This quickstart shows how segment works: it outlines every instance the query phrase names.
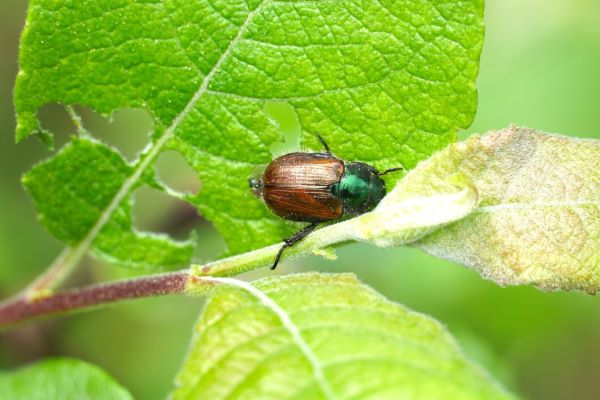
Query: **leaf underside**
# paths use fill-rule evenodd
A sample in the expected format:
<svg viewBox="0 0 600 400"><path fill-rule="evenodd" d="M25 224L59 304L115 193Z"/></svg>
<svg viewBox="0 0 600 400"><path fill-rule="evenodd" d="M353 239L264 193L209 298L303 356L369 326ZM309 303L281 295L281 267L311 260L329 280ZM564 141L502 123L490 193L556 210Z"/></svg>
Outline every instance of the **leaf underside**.
<svg viewBox="0 0 600 400"><path fill-rule="evenodd" d="M439 323L387 300L349 274L330 275L309 273L260 280L247 287L222 286L214 292L197 324L191 349L178 377L173 399L399 399L403 398L486 399L510 398L491 379L465 359L448 333Z"/></svg>
<svg viewBox="0 0 600 400"><path fill-rule="evenodd" d="M600 167L600 140L575 139L512 126L504 130L473 137L464 142L452 145L422 163L401 181L407 196L435 193L443 178L460 172L470 178L478 188L480 201L478 207L466 218L438 230L414 244L438 257L448 259L476 269L485 277L502 285L533 284L543 289L577 289L595 293L600 290Z"/></svg>
<svg viewBox="0 0 600 400"><path fill-rule="evenodd" d="M172 267L190 258L192 245L133 230L130 212L132 191L143 184L162 187L154 177L153 161L164 149L178 150L199 175L203 187L197 195L180 195L214 223L234 254L275 242L296 228L274 217L248 190L247 179L261 166L271 161L270 145L284 137L264 111L267 102L287 102L295 110L301 127L301 137L307 148L320 149L315 133L323 135L337 155L345 159L366 161L381 169L402 165L407 169L453 140L457 129L470 125L476 105L475 81L483 36L483 0L452 2L434 0L302 1L181 0L137 2L121 0L69 1L31 0L20 50L20 69L15 88L18 139L43 132L35 113L46 103L81 104L108 115L121 108L146 108L154 118L153 144L130 166L115 150L84 138L74 140L53 158L35 167L25 179L47 230L70 245L88 246L115 263L139 267Z"/></svg>

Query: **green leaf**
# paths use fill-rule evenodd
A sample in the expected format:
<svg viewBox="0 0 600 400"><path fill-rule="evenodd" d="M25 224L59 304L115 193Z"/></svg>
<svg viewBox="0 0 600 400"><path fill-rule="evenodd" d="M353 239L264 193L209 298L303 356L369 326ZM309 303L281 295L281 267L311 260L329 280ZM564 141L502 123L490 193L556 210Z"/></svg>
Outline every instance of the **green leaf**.
<svg viewBox="0 0 600 400"><path fill-rule="evenodd" d="M402 182L411 197L410 190L422 194L424 188L434 193L438 182L448 175L461 173L469 177L478 188L480 199L479 206L469 216L422 239L415 245L433 254L468 266L477 270L485 277L503 285L532 284L543 289L581 289L595 294L600 288L600 141L557 136L523 128L512 127L505 130L473 137L464 142L455 144L438 153L409 173Z"/></svg>
<svg viewBox="0 0 600 400"><path fill-rule="evenodd" d="M123 0L67 1L31 0L20 52L20 71L16 83L17 139L43 133L35 114L45 103L82 104L107 115L123 107L144 107L156 121L153 142L144 154L108 185L88 166L84 175L95 176L98 187L88 187L86 196L75 201L101 205L95 216L72 205L70 215L55 217L59 212L48 205L53 201L45 190L65 199L67 189L90 184L68 175L59 187L44 189L44 181L29 177L29 185L39 187L36 203L46 226L53 232L64 232L82 253L91 244L109 243L102 250L106 255L127 263L127 250L138 237L135 233L109 237L105 243L95 236L118 215L130 220L126 204L133 188L153 178L153 161L164 149L178 150L198 173L203 185L199 194L183 196L212 221L225 238L232 254L278 241L296 228L275 217L247 188L247 179L272 158L270 146L283 137L264 110L266 103L287 102L297 115L304 144L311 149L321 149L314 134L321 132L339 157L370 162L380 169L401 165L409 168L455 139L456 130L470 125L476 106L475 82L483 36L483 0L449 2L436 0L336 1L305 2L221 0L132 2ZM62 154L65 166L77 162Z"/></svg>
<svg viewBox="0 0 600 400"><path fill-rule="evenodd" d="M13 372L0 372L0 397L13 400L79 400L84 399L107 400L128 400L134 398L112 378L98 367L81 361L69 359L49 359L17 370Z"/></svg>
<svg viewBox="0 0 600 400"><path fill-rule="evenodd" d="M111 216L103 215L103 211L108 206L123 183L132 172L133 168L124 161L117 152L99 143L85 139L76 138L51 159L39 164L24 176L23 183L36 202L42 223L54 236L68 244L73 246L84 241L94 241L91 244L93 252L110 262L135 268L151 268L157 266L166 269L172 269L188 264L193 251L193 242L175 242L162 235L136 232L132 227L131 212L131 197L125 197ZM103 225L99 225L98 220L109 218Z"/></svg>
<svg viewBox="0 0 600 400"><path fill-rule="evenodd" d="M400 305L387 300L350 274L333 275L311 273L263 279L251 284L229 278L202 278L226 283L215 290L197 324L191 350L178 376L173 399L347 399L395 399L408 398L431 399L502 399L511 398L492 379L464 358L453 339L442 325L428 317L413 312Z"/></svg>

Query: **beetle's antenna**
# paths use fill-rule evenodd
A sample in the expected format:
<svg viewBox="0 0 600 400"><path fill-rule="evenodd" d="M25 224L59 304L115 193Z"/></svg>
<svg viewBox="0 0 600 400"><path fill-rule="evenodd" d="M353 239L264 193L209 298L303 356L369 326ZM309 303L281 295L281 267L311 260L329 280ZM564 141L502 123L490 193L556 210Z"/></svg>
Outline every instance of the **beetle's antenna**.
<svg viewBox="0 0 600 400"><path fill-rule="evenodd" d="M320 141L324 147L326 151L327 154L332 154L328 145L325 141L321 136L320 134L317 134L317 136Z"/></svg>
<svg viewBox="0 0 600 400"><path fill-rule="evenodd" d="M400 171L404 171L404 168L402 167L397 167L395 168L391 168L386 170L382 172L377 174L378 176L382 176L387 174L391 172Z"/></svg>

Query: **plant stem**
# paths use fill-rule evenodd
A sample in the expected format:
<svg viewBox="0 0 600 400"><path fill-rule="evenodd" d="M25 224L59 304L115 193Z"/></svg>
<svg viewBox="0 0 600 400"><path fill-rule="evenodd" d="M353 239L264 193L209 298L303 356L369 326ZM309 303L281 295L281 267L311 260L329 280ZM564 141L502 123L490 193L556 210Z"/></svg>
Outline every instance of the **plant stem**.
<svg viewBox="0 0 600 400"><path fill-rule="evenodd" d="M281 244L277 244L243 254L223 259L201 266L194 266L188 270L147 276L142 278L112 282L53 293L48 289L53 285L71 268L73 252L68 249L61 255L49 270L34 282L23 295L18 295L0 304L0 329L25 321L39 317L74 312L127 300L146 297L177 294L200 295L206 294L209 288L219 283L218 279L211 279L206 275L230 276L271 264ZM334 233L337 229L332 225L321 230L322 232L314 238L309 238L286 252L286 257L306 254L340 239L339 233Z"/></svg>
<svg viewBox="0 0 600 400"><path fill-rule="evenodd" d="M31 300L38 296L47 295L64 281L76 267L85 254L76 248L66 247L59 255L43 274L42 274L24 290L21 296ZM91 137L91 135L84 125L81 117L71 105L66 105L65 108L77 130L78 135L84 137Z"/></svg>
<svg viewBox="0 0 600 400"><path fill-rule="evenodd" d="M66 105L65 108L77 130L78 135L82 137L92 137L92 136L88 130L84 127L82 118L81 117L75 110L72 105Z"/></svg>
<svg viewBox="0 0 600 400"><path fill-rule="evenodd" d="M65 280L77 265L81 258L74 252L73 248L68 247L63 250L49 267L28 286L24 290L18 297L24 298L30 300L49 294Z"/></svg>
<svg viewBox="0 0 600 400"><path fill-rule="evenodd" d="M181 294L185 293L190 275L187 270L132 279L88 286L32 299L17 297L6 302L0 304L0 329L5 328L20 322L43 316L79 311L95 307L132 299L154 296ZM217 283L199 278L195 278L194 283L195 291L200 292L200 287L204 287L205 292Z"/></svg>
<svg viewBox="0 0 600 400"><path fill-rule="evenodd" d="M192 265L191 270L193 276L234 276L262 267L271 265L274 261L276 254L284 243L280 243L238 255L219 260L202 265ZM288 247L282 256L282 260L310 254L316 254L318 250L345 242L355 238L351 236L352 230L348 228L348 221L345 221L318 229L301 241L292 247Z"/></svg>
<svg viewBox="0 0 600 400"><path fill-rule="evenodd" d="M84 255L89 245L79 245L62 253L51 268L30 286L26 292L0 304L0 328L22 321L40 316L75 311L134 298L172 294L201 295L206 294L207 288L219 282L217 278L207 278L207 276L231 276L273 264L275 256L282 245L282 243L201 265L193 265L189 270L109 283L55 293L51 291L71 270ZM285 252L285 258L308 254L349 241L366 241L382 246L394 246L411 243L440 226L464 217L476 207L478 199L476 188L466 180L461 185L453 184L456 191L428 197L419 197L383 202L372 212L319 229Z"/></svg>

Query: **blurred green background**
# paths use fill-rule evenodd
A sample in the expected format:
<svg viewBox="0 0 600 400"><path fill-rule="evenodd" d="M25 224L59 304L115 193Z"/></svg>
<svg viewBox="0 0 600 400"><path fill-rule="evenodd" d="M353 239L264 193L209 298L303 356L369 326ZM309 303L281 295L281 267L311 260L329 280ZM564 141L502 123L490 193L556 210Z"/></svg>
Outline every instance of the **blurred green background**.
<svg viewBox="0 0 600 400"><path fill-rule="evenodd" d="M469 354L509 388L529 399L600 399L600 299L579 293L543 293L531 287L501 288L465 268L432 258L414 249L382 249L356 244L339 249L337 262L312 257L284 264L277 271L281 274L297 271L352 271L387 296L444 322ZM600 137L600 3L596 0L487 0L486 36L479 80L479 108L473 126L459 137L516 123L546 131L581 137ZM141 399L164 399L188 345L192 325L203 303L199 299L165 298L139 301L89 313L28 324L0 334L0 369L11 368L38 358L59 355L73 356L101 365ZM0 297L8 296L23 287L50 263L62 248L36 221L34 206L20 185L20 176L36 162L50 155L36 139L14 145L14 115L10 97L17 68L17 47L25 16L26 2L3 1L0 5L0 130ZM204 261L218 255L225 245L212 228L185 205L147 188L136 193L136 224L143 229L166 231L179 238L195 229L201 238L198 257ZM151 124L144 112L131 110L118 113L111 122L83 109L86 126L104 140L120 148L130 160L145 145ZM175 154L166 154L159 162L158 173L177 189L192 190L199 188L193 174ZM57 133L59 147L75 132L62 108L50 105L40 112L44 125ZM70 284L80 284L122 276L123 272L89 259Z"/></svg>

